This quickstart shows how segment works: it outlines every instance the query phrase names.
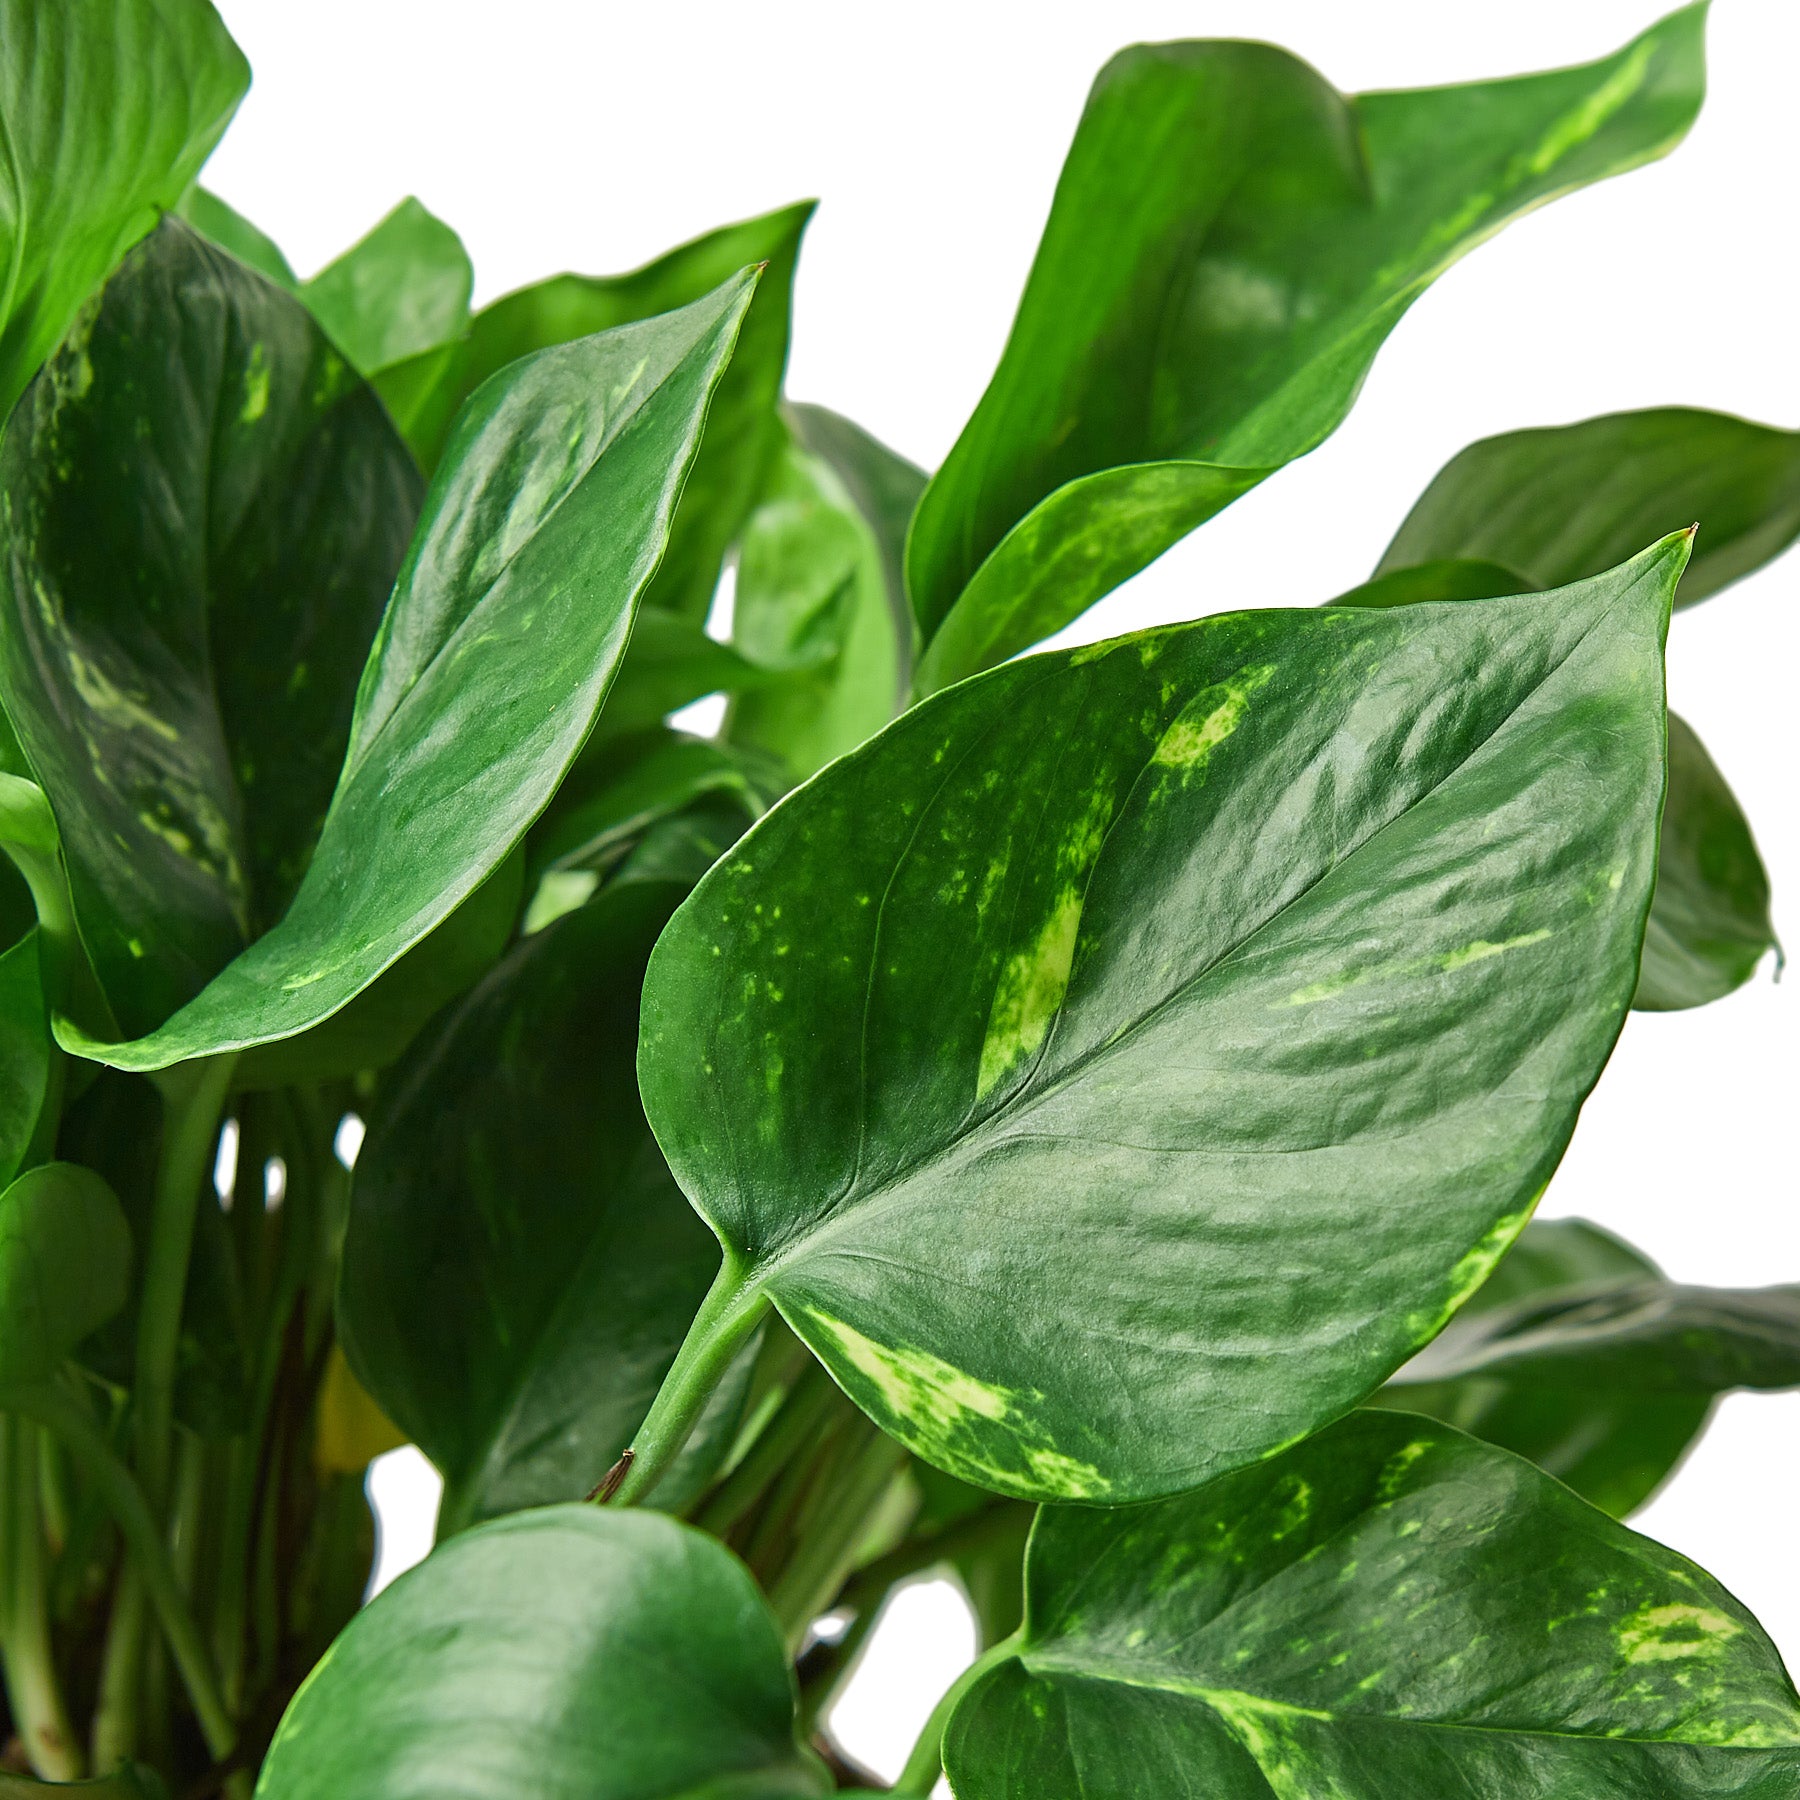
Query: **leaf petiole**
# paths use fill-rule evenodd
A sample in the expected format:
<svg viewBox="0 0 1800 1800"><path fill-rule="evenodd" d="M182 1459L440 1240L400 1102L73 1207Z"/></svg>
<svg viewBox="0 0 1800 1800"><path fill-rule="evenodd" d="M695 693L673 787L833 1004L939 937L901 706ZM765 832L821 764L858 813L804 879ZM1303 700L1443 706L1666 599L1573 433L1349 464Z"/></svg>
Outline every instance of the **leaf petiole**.
<svg viewBox="0 0 1800 1800"><path fill-rule="evenodd" d="M1016 1633L989 1648L962 1673L939 1700L928 1719L892 1792L897 1795L928 1797L941 1775L943 1738L950 1719L960 1701L989 1670L1016 1653L1023 1633Z"/></svg>

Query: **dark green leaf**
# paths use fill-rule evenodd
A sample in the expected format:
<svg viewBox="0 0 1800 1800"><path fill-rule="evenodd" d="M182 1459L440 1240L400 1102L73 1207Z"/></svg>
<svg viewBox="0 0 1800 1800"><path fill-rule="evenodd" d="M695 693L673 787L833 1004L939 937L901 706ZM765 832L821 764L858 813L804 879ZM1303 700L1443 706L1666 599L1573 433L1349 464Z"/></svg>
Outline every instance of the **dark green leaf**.
<svg viewBox="0 0 1800 1800"><path fill-rule="evenodd" d="M12 1180L32 1140L45 1099L49 1073L50 1039L40 966L40 942L38 932L32 930L0 956L0 1186Z"/></svg>
<svg viewBox="0 0 1800 1800"><path fill-rule="evenodd" d="M761 490L780 443L777 408L788 347L792 282L801 237L814 207L810 201L707 233L629 274L607 278L564 274L502 298L481 311L473 321L462 379L462 393L529 351L687 306L749 264L767 264L728 371L720 381L706 421L706 434L681 499L665 557L646 604L698 623L707 615L724 556Z"/></svg>
<svg viewBox="0 0 1800 1800"><path fill-rule="evenodd" d="M737 650L708 636L701 624L654 608L641 608L626 660L598 728L591 752L601 754L603 740L656 727L671 713L699 699L718 693L739 693L771 681L771 675L748 662Z"/></svg>
<svg viewBox="0 0 1800 1800"><path fill-rule="evenodd" d="M1583 67L1478 85L1343 97L1303 62L1264 44L1197 42L1132 47L1099 76L1071 149L1010 340L989 390L920 503L908 550L908 580L927 646L917 685L929 692L1045 637L1266 476L1319 444L1343 418L1381 343L1412 301L1444 267L1520 213L1562 192L1642 164L1674 146L1701 103L1703 7L1687 7L1608 59ZM1670 528L1636 536L1632 550Z"/></svg>
<svg viewBox="0 0 1800 1800"><path fill-rule="evenodd" d="M81 932L119 1024L129 1036L150 1030L192 997L287 906L311 855L348 740L358 678L419 506L419 478L380 406L296 301L171 218L130 254L90 314L25 395L0 446L0 486L10 523L5 591L0 596L0 673L6 709L56 812Z"/></svg>
<svg viewBox="0 0 1800 1800"><path fill-rule="evenodd" d="M895 541L891 528L885 541L833 465L789 433L769 483L746 525L739 549L732 640L750 663L782 677L739 695L729 715L729 738L780 758L794 780L803 779L878 731L904 705L913 626L893 577ZM923 475L895 457L840 419L834 442L861 453L863 466L875 480L899 487L909 471L922 487Z"/></svg>
<svg viewBox="0 0 1800 1800"><path fill-rule="evenodd" d="M405 438L422 468L429 473L436 469L462 397L459 374L467 349L467 338L460 337L425 350L376 371L371 380L395 424Z"/></svg>
<svg viewBox="0 0 1800 1800"><path fill-rule="evenodd" d="M288 289L298 289L300 282L278 246L253 223L220 198L198 185L190 188L177 209L179 215L209 240L270 280Z"/></svg>
<svg viewBox="0 0 1800 1800"><path fill-rule="evenodd" d="M793 1685L780 1634L746 1570L717 1543L656 1514L565 1505L495 1521L444 1544L357 1615L293 1701L275 1737L257 1789L262 1800L564 1800L805 1800L832 1791L823 1767L794 1741Z"/></svg>
<svg viewBox="0 0 1800 1800"><path fill-rule="evenodd" d="M624 649L637 601L656 565L707 407L755 285L748 271L691 308L564 346L521 363L464 409L361 679L344 767L306 876L284 918L159 1030L130 1044L100 1044L59 1023L69 1045L117 1066L147 1069L294 1035L330 1017L439 924L498 867L549 798L590 730Z"/></svg>
<svg viewBox="0 0 1800 1800"><path fill-rule="evenodd" d="M42 1164L14 1180L0 1195L0 1394L40 1385L56 1375L65 1357L124 1306L131 1277L132 1241L119 1201L99 1174L71 1162Z"/></svg>
<svg viewBox="0 0 1800 1800"><path fill-rule="evenodd" d="M0 166L0 420L65 334L81 305L131 244L155 225L158 209L175 206L218 140L249 83L249 68L207 0L116 0L109 5L7 0L0 8L0 128L6 151Z"/></svg>
<svg viewBox="0 0 1800 1800"><path fill-rule="evenodd" d="M1663 775L1661 640L1686 541L1678 536L1607 576L1558 594L1426 609L1238 613L1018 663L933 698L779 805L703 883L663 933L646 983L639 1071L647 1112L678 1180L726 1244L732 1279L713 1316L721 1333L770 1297L856 1401L922 1456L973 1482L1026 1497L1134 1498L1178 1489L1259 1457L1350 1407L1442 1326L1520 1230L1618 1033L1636 975Z"/></svg>
<svg viewBox="0 0 1800 1800"><path fill-rule="evenodd" d="M946 1764L960 1800L1103 1800L1190 1796L1195 1800L1392 1800L1454 1795L1537 1800L1786 1800L1800 1781L1800 1704L1773 1645L1744 1608L1692 1562L1613 1523L1523 1461L1420 1418L1360 1413L1268 1463L1158 1505L1124 1511L1061 1508L1042 1512L1027 1558L1027 1623L1017 1651L981 1678L957 1707L946 1736Z"/></svg>
<svg viewBox="0 0 1800 1800"><path fill-rule="evenodd" d="M456 340L468 322L474 270L455 231L410 197L399 204L358 243L298 289L303 301L356 369L369 376L416 355Z"/></svg>
<svg viewBox="0 0 1800 1800"><path fill-rule="evenodd" d="M1677 604L1689 606L1750 573L1784 551L1800 533L1800 435L1694 409L1669 408L1602 416L1565 427L1517 431L1474 443L1445 465L1411 511L1381 560L1378 575L1441 558L1486 558L1518 570L1538 588L1555 588L1612 566L1643 543L1698 521L1700 530Z"/></svg>
<svg viewBox="0 0 1800 1800"><path fill-rule="evenodd" d="M1644 1010L1675 1010L1708 1003L1744 985L1775 942L1769 882L1747 820L1723 776L1690 726L1671 712L1668 723L1668 791L1662 827L1656 895L1645 940L1640 983L1633 1005Z"/></svg>
<svg viewBox="0 0 1800 1800"><path fill-rule="evenodd" d="M644 1120L633 1074L639 994L651 945L685 890L640 882L612 889L518 945L473 994L430 1031L399 1071L358 1160L340 1291L340 1332L356 1372L387 1413L446 1476L440 1532L525 1506L581 1498L607 1472L644 1415L718 1266L717 1246L676 1188Z"/></svg>

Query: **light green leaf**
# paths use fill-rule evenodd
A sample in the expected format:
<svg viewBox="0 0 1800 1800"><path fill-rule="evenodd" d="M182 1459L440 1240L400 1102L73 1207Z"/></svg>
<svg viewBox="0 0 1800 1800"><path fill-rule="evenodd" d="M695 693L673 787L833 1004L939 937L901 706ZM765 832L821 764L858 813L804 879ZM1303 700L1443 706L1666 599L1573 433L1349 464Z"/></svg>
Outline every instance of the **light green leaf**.
<svg viewBox="0 0 1800 1800"><path fill-rule="evenodd" d="M293 291L301 284L278 245L247 218L205 188L196 185L188 190L177 209L180 216L203 236L273 282Z"/></svg>
<svg viewBox="0 0 1800 1800"><path fill-rule="evenodd" d="M777 1628L746 1570L715 1541L654 1514L564 1506L517 1515L467 1532L441 1546L355 1617L296 1695L275 1736L256 1791L260 1800L557 1800L806 1800L832 1792L824 1768L795 1742L793 1680Z"/></svg>
<svg viewBox="0 0 1800 1800"><path fill-rule="evenodd" d="M77 1346L125 1305L131 1276L132 1243L123 1212L109 1185L94 1172L71 1162L41 1164L18 1177L0 1195L0 1395L49 1382Z"/></svg>
<svg viewBox="0 0 1800 1800"><path fill-rule="evenodd" d="M474 271L458 235L414 198L410 197L399 204L354 246L298 289L302 299L352 365L368 376L457 339L468 322Z"/></svg>
<svg viewBox="0 0 1800 1800"><path fill-rule="evenodd" d="M114 1065L145 1070L295 1035L331 1016L430 932L497 868L548 800L586 737L623 653L636 605L656 565L707 407L755 285L748 271L693 307L527 358L463 411L361 679L343 769L305 878L285 916L157 1031L126 1044L101 1044L59 1021L66 1046Z"/></svg>
<svg viewBox="0 0 1800 1800"><path fill-rule="evenodd" d="M109 5L7 0L0 7L0 138L0 269L0 420L5 418L29 381L69 328L79 308L131 244L155 226L158 210L175 206L222 134L249 82L249 67L207 0L117 0Z"/></svg>
<svg viewBox="0 0 1800 1800"><path fill-rule="evenodd" d="M858 1403L923 1457L976 1484L1025 1497L1125 1500L1179 1489L1263 1456L1350 1407L1441 1328L1523 1226L1620 1028L1636 976L1663 779L1661 640L1686 541L1677 536L1606 576L1556 594L1441 607L1233 614L1010 665L922 704L774 809L698 888L661 937L646 984L639 1075L648 1115L678 1180L727 1246L727 1273L689 1345L696 1368L770 1299Z"/></svg>
<svg viewBox="0 0 1800 1800"><path fill-rule="evenodd" d="M1016 1650L981 1677L956 1707L945 1738L946 1765L959 1800L1087 1800L1191 1795L1194 1800L1370 1800L1459 1795L1552 1800L1781 1800L1800 1782L1800 1705L1774 1646L1743 1606L1690 1561L1611 1522L1525 1462L1425 1419L1365 1412L1268 1462L1159 1505L1122 1512L1069 1507L1041 1512L1027 1556L1027 1621Z"/></svg>
<svg viewBox="0 0 1800 1800"><path fill-rule="evenodd" d="M1063 170L1048 224L1002 361L976 412L920 502L907 553L909 587L927 645L916 686L927 693L1041 640L1276 469L1318 445L1343 419L1380 345L1418 294L1452 262L1519 214L1557 195L1666 154L1691 124L1703 94L1703 7L1688 6L1609 58L1576 69L1450 88L1342 96L1304 63L1268 45L1206 41L1139 46L1119 54L1099 75Z"/></svg>
<svg viewBox="0 0 1800 1800"><path fill-rule="evenodd" d="M114 1015L127 1036L150 1031L195 994L286 908L311 857L348 739L358 679L418 510L421 482L379 404L295 300L172 218L134 249L15 411L0 448L0 495L7 509L9 557L0 587L0 681L6 709L56 814L80 931Z"/></svg>

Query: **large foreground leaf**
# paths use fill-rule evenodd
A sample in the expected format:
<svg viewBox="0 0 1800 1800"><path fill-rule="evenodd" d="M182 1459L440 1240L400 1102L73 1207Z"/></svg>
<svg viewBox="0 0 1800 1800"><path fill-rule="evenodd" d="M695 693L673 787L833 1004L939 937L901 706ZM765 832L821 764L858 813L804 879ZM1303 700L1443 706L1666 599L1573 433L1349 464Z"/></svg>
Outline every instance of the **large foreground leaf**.
<svg viewBox="0 0 1800 1800"><path fill-rule="evenodd" d="M332 1015L442 921L496 868L545 804L587 735L624 650L637 601L655 568L707 407L755 284L748 272L683 311L576 342L523 361L463 411L361 680L345 762L308 871L285 917L160 1029L129 1044L101 1044L61 1026L70 1047L122 1067L147 1069L293 1035Z"/></svg>
<svg viewBox="0 0 1800 1800"><path fill-rule="evenodd" d="M1076 1508L1042 1512L1027 1557L1027 1621L1017 1651L978 1681L953 1714L945 1761L959 1800L1391 1800L1460 1795L1529 1800L1786 1800L1800 1780L1800 1704L1773 1645L1741 1605L1688 1560L1617 1525L1524 1462L1422 1418L1361 1413L1269 1463L1159 1505L1119 1513Z"/></svg>
<svg viewBox="0 0 1800 1800"><path fill-rule="evenodd" d="M0 7L0 131L5 147L0 173L0 421L64 334L82 303L131 244L155 225L158 209L174 207L222 133L249 83L249 68L208 0L7 0Z"/></svg>
<svg viewBox="0 0 1800 1800"><path fill-rule="evenodd" d="M171 218L134 250L20 404L0 446L0 489L9 519L0 616L0 680L7 712L55 810L83 939L120 1028L133 1037L161 1024L283 913L308 865L346 748L359 677L419 509L421 482L381 406L297 301Z"/></svg>
<svg viewBox="0 0 1800 1800"><path fill-rule="evenodd" d="M987 393L920 503L908 550L909 587L928 646L917 680L925 692L998 661L1060 628L1198 524L1329 435L1345 415L1380 345L1413 300L1445 267L1523 210L1664 153L1684 134L1701 100L1703 7L1686 8L1603 62L1500 82L1344 98L1303 62L1264 44L1193 42L1128 48L1100 73L1073 143L1009 342Z"/></svg>
<svg viewBox="0 0 1800 1800"><path fill-rule="evenodd" d="M439 1534L505 1511L583 1497L612 1465L646 1411L718 1266L718 1248L674 1184L644 1120L633 1074L640 987L651 946L684 889L636 882L615 888L524 941L407 1058L358 1159L340 1289L339 1329L356 1372L385 1410L447 1477Z"/></svg>
<svg viewBox="0 0 1800 1800"><path fill-rule="evenodd" d="M578 1800L808 1800L832 1791L824 1768L795 1742L793 1681L778 1630L747 1571L714 1540L655 1515L567 1505L490 1523L441 1546L355 1617L296 1696L276 1733L256 1791L261 1800Z"/></svg>
<svg viewBox="0 0 1800 1800"><path fill-rule="evenodd" d="M1265 1454L1350 1407L1440 1328L1520 1230L1618 1033L1636 975L1663 773L1661 640L1686 541L1678 536L1607 576L1556 594L1451 606L1233 614L1010 665L923 704L777 807L699 887L660 939L646 984L639 1072L648 1115L678 1180L726 1244L728 1276L700 1330L725 1337L770 1297L853 1397L923 1457L974 1483L1027 1497L1132 1498L1180 1489Z"/></svg>

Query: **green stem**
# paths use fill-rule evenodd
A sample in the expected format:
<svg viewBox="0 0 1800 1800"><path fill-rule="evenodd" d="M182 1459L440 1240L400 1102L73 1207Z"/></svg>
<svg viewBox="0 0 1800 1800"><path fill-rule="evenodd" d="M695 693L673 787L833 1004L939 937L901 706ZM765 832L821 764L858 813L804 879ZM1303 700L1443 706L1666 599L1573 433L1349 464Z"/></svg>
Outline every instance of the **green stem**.
<svg viewBox="0 0 1800 1800"><path fill-rule="evenodd" d="M138 1483L81 1406L48 1385L16 1397L19 1408L53 1432L103 1494L125 1540L135 1570L164 1633L191 1700L209 1750L219 1760L230 1752L236 1733L218 1690L205 1646L155 1518Z"/></svg>
<svg viewBox="0 0 1800 1800"><path fill-rule="evenodd" d="M39 1506L38 1431L27 1419L0 1417L0 1573L8 1588L0 1602L0 1652L13 1721L34 1772L49 1782L75 1782L86 1772L60 1684L49 1629Z"/></svg>
<svg viewBox="0 0 1800 1800"><path fill-rule="evenodd" d="M166 1496L173 1426L173 1398L181 1321L193 1235L202 1188L209 1175L234 1056L228 1055L182 1065L164 1075L165 1119L144 1268L133 1377L137 1472L150 1506L160 1509Z"/></svg>
<svg viewBox="0 0 1800 1800"><path fill-rule="evenodd" d="M642 1426L622 1458L615 1484L603 1483L599 1493L623 1505L643 1503L682 1448L708 1399L724 1377L738 1351L769 1307L769 1299L760 1289L749 1286L735 1258L728 1252L717 1277L703 1302Z"/></svg>
<svg viewBox="0 0 1800 1800"><path fill-rule="evenodd" d="M722 1538L751 1510L793 1455L809 1439L832 1410L838 1391L823 1369L809 1359L809 1366L800 1373L787 1397L731 1473L708 1498L694 1521L708 1533Z"/></svg>
<svg viewBox="0 0 1800 1800"><path fill-rule="evenodd" d="M119 1570L114 1587L91 1726L91 1761L102 1776L130 1760L138 1746L146 1604L145 1586L137 1562L128 1556Z"/></svg>
<svg viewBox="0 0 1800 1800"><path fill-rule="evenodd" d="M942 1749L945 1730L958 1704L977 1682L997 1664L1016 1654L1019 1643L1019 1633L989 1649L966 1669L940 1699L927 1721L892 1792L897 1795L915 1796L922 1800L929 1796L943 1771Z"/></svg>

